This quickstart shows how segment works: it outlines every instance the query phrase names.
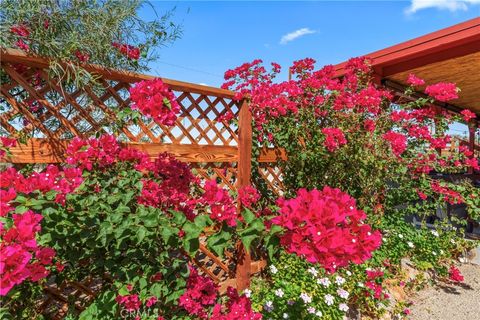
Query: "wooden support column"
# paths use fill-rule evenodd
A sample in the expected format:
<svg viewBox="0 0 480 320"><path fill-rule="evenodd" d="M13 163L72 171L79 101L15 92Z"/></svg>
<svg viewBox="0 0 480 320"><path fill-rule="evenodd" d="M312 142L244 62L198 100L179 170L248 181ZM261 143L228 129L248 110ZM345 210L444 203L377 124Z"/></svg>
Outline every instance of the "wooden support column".
<svg viewBox="0 0 480 320"><path fill-rule="evenodd" d="M477 122L475 121L476 122L471 122L468 124L469 132L469 144L468 142L469 149L472 153L472 156L469 158L474 158L475 150L475 134L477 127ZM473 174L474 173L474 169L471 167L469 167L468 172L469 174Z"/></svg>
<svg viewBox="0 0 480 320"><path fill-rule="evenodd" d="M251 168L252 146L252 118L247 101L243 100L241 104L239 113L238 146L238 162L237 167L238 171L236 189L249 185L251 182ZM251 265L251 256L240 241L237 246L236 286L238 291L241 292L250 286ZM240 203L239 205L239 211L241 210Z"/></svg>

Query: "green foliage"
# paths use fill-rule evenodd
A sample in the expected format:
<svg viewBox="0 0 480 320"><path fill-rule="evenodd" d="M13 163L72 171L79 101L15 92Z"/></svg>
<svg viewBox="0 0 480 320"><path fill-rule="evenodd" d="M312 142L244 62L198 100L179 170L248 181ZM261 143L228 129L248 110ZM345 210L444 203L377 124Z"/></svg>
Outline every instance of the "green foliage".
<svg viewBox="0 0 480 320"><path fill-rule="evenodd" d="M78 83L91 81L94 77L81 66L76 52L89 55L88 62L110 68L135 71L147 70L147 63L157 57L157 49L176 40L181 35L181 28L171 21L172 17L172 11L168 11L162 16L157 15L154 21L143 21L138 14L139 9L155 10L146 0L128 0L124 1L104 0L72 1L37 0L4 0L2 4L2 9L0 15L0 46L6 48L15 48L17 40L21 39L28 44L30 53L51 58L51 70L56 76L65 80L73 80ZM118 49L112 46L114 42L131 45L139 48L141 52L141 60L131 59L120 53ZM25 26L29 31L29 35L25 37L20 37L9 30L14 26Z"/></svg>
<svg viewBox="0 0 480 320"><path fill-rule="evenodd" d="M282 253L278 259L273 260L269 270L270 280L257 280L252 286L252 300L256 308L262 311L265 318L282 319L286 318L293 319L343 319L349 306L360 297L364 297L366 290L362 283L365 279L365 265L352 267L349 271L345 270L332 274L328 274L321 268L307 262L299 257ZM374 305L379 302L369 297L368 302ZM304 299L310 297L311 301ZM361 304L356 302L356 307ZM345 306L348 308L342 310Z"/></svg>

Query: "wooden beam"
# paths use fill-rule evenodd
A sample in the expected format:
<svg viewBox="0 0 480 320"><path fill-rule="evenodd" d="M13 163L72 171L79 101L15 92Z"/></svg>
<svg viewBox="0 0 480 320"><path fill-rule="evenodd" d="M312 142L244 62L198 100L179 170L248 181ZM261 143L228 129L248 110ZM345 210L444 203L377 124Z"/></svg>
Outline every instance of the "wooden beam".
<svg viewBox="0 0 480 320"><path fill-rule="evenodd" d="M127 143L125 146L143 151L149 154L152 158L156 157L159 153L167 152L172 154L181 161L194 163L203 162L238 162L238 154L237 147L233 146L197 145L181 145L153 143ZM70 141L62 140L53 141L45 139L31 139L25 144L18 144L17 147L10 148L11 156L7 156L0 160L0 162L21 163L59 163L64 161L65 157L65 151Z"/></svg>
<svg viewBox="0 0 480 320"><path fill-rule="evenodd" d="M276 162L280 160L287 160L287 156L285 150L282 148L263 148L260 152L258 159L258 162L267 163L272 163Z"/></svg>

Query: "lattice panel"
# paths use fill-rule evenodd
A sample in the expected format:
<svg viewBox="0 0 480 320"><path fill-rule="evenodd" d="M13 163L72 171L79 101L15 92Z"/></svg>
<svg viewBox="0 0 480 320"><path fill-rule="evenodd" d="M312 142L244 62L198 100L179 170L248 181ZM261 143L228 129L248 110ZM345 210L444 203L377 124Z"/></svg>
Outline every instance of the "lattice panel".
<svg viewBox="0 0 480 320"><path fill-rule="evenodd" d="M232 191L236 191L236 177L237 163L199 163L190 165L194 173L202 179L216 179L223 187Z"/></svg>
<svg viewBox="0 0 480 320"><path fill-rule="evenodd" d="M282 181L282 173L279 167L274 165L276 163L260 163L258 171L266 184L269 190L273 192L276 196L282 196L284 188Z"/></svg>
<svg viewBox="0 0 480 320"><path fill-rule="evenodd" d="M55 139L67 139L77 136L91 136L99 132L117 133L124 142L132 142L197 145L238 146L238 136L237 127L218 120L218 117L228 112L238 117L239 104L231 98L205 93L201 94L172 88L177 98L181 111L175 124L169 127L158 123L146 117L121 125L118 133L114 130L120 122L117 113L130 107L129 90L133 82L113 80L103 77L99 79L95 85L87 85L79 89L71 85L63 85L49 78L46 70L42 68L29 67L19 64L2 63L3 70L0 107L0 134L5 135Z"/></svg>
<svg viewBox="0 0 480 320"><path fill-rule="evenodd" d="M72 307L79 313L85 309L95 298L100 292L105 283L105 279L87 277L83 282L63 282L61 286L59 287L52 283L46 285L44 289L45 294L42 300L38 302L38 310L49 319L61 320L70 312Z"/></svg>

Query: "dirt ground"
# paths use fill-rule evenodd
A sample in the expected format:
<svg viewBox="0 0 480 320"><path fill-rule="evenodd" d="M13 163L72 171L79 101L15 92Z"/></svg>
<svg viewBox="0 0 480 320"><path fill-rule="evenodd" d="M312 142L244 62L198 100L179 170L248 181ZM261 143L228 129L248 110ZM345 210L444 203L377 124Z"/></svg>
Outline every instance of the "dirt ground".
<svg viewBox="0 0 480 320"><path fill-rule="evenodd" d="M410 307L411 313L409 318L415 320L467 320L480 319L480 265L465 264L458 266L465 279L464 284L454 285L443 284L420 291L412 300L416 303Z"/></svg>

